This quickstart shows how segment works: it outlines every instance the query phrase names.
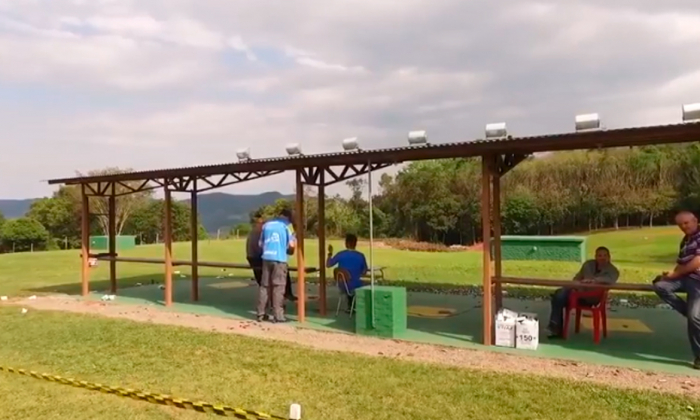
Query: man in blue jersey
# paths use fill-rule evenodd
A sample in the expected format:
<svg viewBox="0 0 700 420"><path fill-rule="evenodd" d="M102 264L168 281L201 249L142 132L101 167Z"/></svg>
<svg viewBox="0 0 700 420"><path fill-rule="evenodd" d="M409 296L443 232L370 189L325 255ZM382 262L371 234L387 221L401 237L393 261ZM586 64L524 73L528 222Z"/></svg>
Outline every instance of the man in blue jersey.
<svg viewBox="0 0 700 420"><path fill-rule="evenodd" d="M336 266L341 269L347 270L350 275L350 279L347 283L347 292L343 285L339 285L341 292L347 295L348 301L348 311L352 307L352 303L354 299L354 290L365 285L361 278L368 272L368 266L364 254L356 250L357 242L357 237L353 234L347 234L345 238L346 249L333 256L333 247L329 245L326 266L330 268Z"/></svg>
<svg viewBox="0 0 700 420"><path fill-rule="evenodd" d="M258 294L257 311L257 321L263 321L266 317L266 309L270 295L274 322L286 322L283 306L288 269L288 256L293 254L296 244L294 231L291 225L292 214L290 210L284 208L278 216L264 223L261 233L260 244L262 251L262 276Z"/></svg>

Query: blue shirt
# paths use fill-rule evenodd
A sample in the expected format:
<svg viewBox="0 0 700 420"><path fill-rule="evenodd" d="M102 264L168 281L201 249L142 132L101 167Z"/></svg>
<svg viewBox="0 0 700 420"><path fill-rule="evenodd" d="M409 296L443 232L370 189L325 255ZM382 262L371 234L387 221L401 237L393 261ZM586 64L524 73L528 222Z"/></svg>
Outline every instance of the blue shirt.
<svg viewBox="0 0 700 420"><path fill-rule="evenodd" d="M289 247L295 239L293 230L290 223L282 219L273 219L265 222L262 228L260 242L262 250L262 259L266 261L271 261L275 262L286 263L288 259L287 251Z"/></svg>
<svg viewBox="0 0 700 420"><path fill-rule="evenodd" d="M348 288L350 292L362 286L361 276L369 269L364 255L360 251L346 249L338 253L328 261L328 266L332 267L338 264L338 268L344 269L348 271L350 275L350 280L348 283Z"/></svg>
<svg viewBox="0 0 700 420"><path fill-rule="evenodd" d="M677 261L678 266L687 264L697 256L700 256L700 230L693 234L685 236L682 240L680 245L680 249ZM695 280L700 280L700 270L688 274L689 277Z"/></svg>

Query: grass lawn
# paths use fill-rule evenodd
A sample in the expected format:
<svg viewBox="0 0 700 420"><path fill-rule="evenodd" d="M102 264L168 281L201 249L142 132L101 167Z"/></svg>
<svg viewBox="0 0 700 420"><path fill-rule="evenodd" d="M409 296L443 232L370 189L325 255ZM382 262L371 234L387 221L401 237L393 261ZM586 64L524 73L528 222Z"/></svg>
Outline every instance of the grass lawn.
<svg viewBox="0 0 700 420"><path fill-rule="evenodd" d="M597 246L605 245L611 249L614 261L622 271L621 281L632 282L646 282L662 271L671 269L681 235L675 227L617 231L590 235L588 240L589 256ZM0 255L0 295L33 294L38 289L45 288L49 291L79 292L80 275L79 250L51 252L7 254ZM375 249L374 265L387 266L386 275L388 279L413 282L456 285L481 284L481 252L430 253L401 251L392 249ZM539 262L508 262L504 263L504 274L512 276L526 276L548 278L571 278L579 267L579 263ZM200 241L200 260L238 262L245 262L244 240L218 241ZM162 281L163 268L157 265L120 263L117 268L121 287L138 282ZM105 281L108 277L108 265L102 261L99 267L91 271L91 289L106 290ZM139 247L133 251L121 252L121 256L163 257L163 247L159 245ZM306 240L307 265L318 266L318 246L316 240ZM176 243L174 247L174 256L178 259L190 259L190 243ZM221 272L216 269L200 269L201 275L215 275ZM234 274L249 276L248 270L234 270ZM342 249L343 245L340 241L331 241L336 249ZM189 267L178 268L187 274ZM69 285L69 287L55 288L60 285ZM363 246L361 250L367 252L367 247Z"/></svg>
<svg viewBox="0 0 700 420"><path fill-rule="evenodd" d="M216 403L221 403L285 415L289 402L300 402L306 419L531 419L623 419L638 418L688 419L697 417L686 407L698 404L685 398L641 392L627 392L581 383L517 375L499 375L346 354L315 351L296 346L235 336L69 314L31 311L23 316L16 307L0 308L0 363L90 381L135 388ZM207 415L158 406L39 380L0 372L0 407L3 419L198 419L207 418Z"/></svg>

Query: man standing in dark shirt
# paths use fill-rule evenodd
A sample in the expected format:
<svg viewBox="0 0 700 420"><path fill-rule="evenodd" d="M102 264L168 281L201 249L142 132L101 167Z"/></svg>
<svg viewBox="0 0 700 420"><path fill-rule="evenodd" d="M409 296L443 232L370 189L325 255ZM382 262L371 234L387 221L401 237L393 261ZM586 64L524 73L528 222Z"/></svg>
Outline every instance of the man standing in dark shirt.
<svg viewBox="0 0 700 420"><path fill-rule="evenodd" d="M685 235L681 242L677 261L673 271L663 273L653 281L654 290L659 297L687 319L688 336L694 356L693 368L700 369L700 231L697 218L692 212L682 211L677 214L675 219L678 226ZM677 292L685 292L688 296L685 301L678 296Z"/></svg>
<svg viewBox="0 0 700 420"><path fill-rule="evenodd" d="M251 218L252 229L247 238L246 247L247 260L253 271L256 282L260 285L262 273L262 250L259 244L263 222L262 214L260 211L256 211Z"/></svg>

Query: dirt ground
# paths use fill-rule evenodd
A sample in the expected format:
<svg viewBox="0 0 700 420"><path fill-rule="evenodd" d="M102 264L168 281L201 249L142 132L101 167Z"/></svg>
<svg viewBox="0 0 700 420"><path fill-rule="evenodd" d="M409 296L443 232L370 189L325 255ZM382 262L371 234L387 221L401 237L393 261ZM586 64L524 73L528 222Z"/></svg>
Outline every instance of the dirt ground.
<svg viewBox="0 0 700 420"><path fill-rule="evenodd" d="M20 308L69 312L132 320L139 322L180 326L220 333L235 334L257 338L283 341L321 350L352 352L364 355L496 372L519 373L562 378L631 389L654 390L700 398L700 378L691 376L677 375L595 365L570 361L521 356L487 351L447 347L319 331L286 325L279 325L192 314L171 312L148 306L121 305L117 302L87 302L70 296L45 296L32 299L13 299L1 303Z"/></svg>

